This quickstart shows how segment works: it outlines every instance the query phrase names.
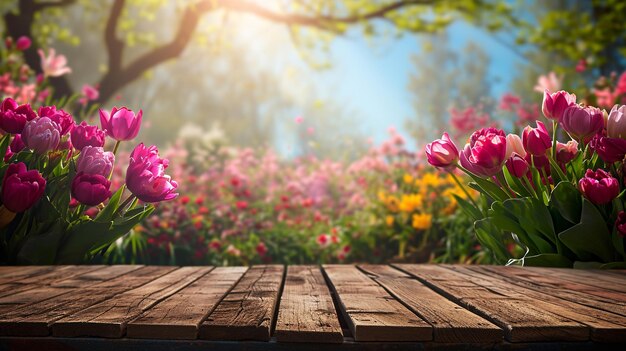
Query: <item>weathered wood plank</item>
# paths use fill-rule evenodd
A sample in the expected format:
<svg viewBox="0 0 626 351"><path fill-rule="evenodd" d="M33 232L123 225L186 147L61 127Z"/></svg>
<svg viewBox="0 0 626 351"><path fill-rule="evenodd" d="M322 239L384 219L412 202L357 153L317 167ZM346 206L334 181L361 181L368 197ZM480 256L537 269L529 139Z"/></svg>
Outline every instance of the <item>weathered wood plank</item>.
<svg viewBox="0 0 626 351"><path fill-rule="evenodd" d="M331 288L335 291L342 311L353 336L356 341L427 341L433 339L433 329L431 325L414 314L388 293L380 286L355 267L350 265L324 265L323 268L330 281Z"/></svg>
<svg viewBox="0 0 626 351"><path fill-rule="evenodd" d="M72 337L81 336L94 336L116 338L122 337L126 330L127 323L137 317L160 301L172 295L210 271L212 267L184 267L173 271L157 279L139 287L120 294L113 299L109 299L54 322L52 326L52 332L54 336Z"/></svg>
<svg viewBox="0 0 626 351"><path fill-rule="evenodd" d="M418 278L447 297L489 320L504 329L506 339L512 342L541 341L579 341L588 340L590 335L590 329L585 325L553 313L546 309L545 303L528 297L522 294L511 291L507 293L495 290L491 287L485 287L476 282L474 278L463 275L442 267L431 265L399 264L394 266Z"/></svg>
<svg viewBox="0 0 626 351"><path fill-rule="evenodd" d="M608 291L618 291L623 297L626 292L626 276L622 276L611 274L605 270L586 270L576 269L554 268L532 267L524 267L528 273L533 273L532 276L542 276L557 277L560 279L574 283L587 285L600 289L592 289L593 292L610 290Z"/></svg>
<svg viewBox="0 0 626 351"><path fill-rule="evenodd" d="M169 339L196 339L199 326L209 314L241 278L246 271L248 267L219 267L199 279L168 298L162 301L131 322L127 326L127 337L134 338Z"/></svg>
<svg viewBox="0 0 626 351"><path fill-rule="evenodd" d="M284 270L284 266L271 265L269 266L255 266L249 269L233 289L219 304L216 308L202 324L199 329L199 338L215 340L257 340L266 341L270 339L271 328L274 321L275 310L282 282Z"/></svg>
<svg viewBox="0 0 626 351"><path fill-rule="evenodd" d="M276 325L275 334L277 341L282 342L334 343L343 343L343 335L330 292L319 267L315 266L289 266L287 272Z"/></svg>
<svg viewBox="0 0 626 351"><path fill-rule="evenodd" d="M506 293L512 290L519 294L522 294L535 300L540 305L545 307L547 311L576 321L589 326L591 329L591 339L596 341L607 342L622 342L626 341L626 318L619 315L601 310L578 304L551 294L526 288L522 285L519 285L518 279L504 276L490 271L488 267L477 266L475 267L469 266L465 267L459 266L446 266L446 268L471 277L478 283L493 290Z"/></svg>
<svg viewBox="0 0 626 351"><path fill-rule="evenodd" d="M105 266L49 266L50 269L41 268L32 270L21 270L21 272L28 272L17 279L9 278L7 282L0 285L0 297L14 294L41 286L49 286L59 281L102 269Z"/></svg>
<svg viewBox="0 0 626 351"><path fill-rule="evenodd" d="M35 276L31 276L8 284L10 286L8 290L0 293L0 315L25 305L29 305L41 301L46 300L67 292L64 288L51 286L56 282L98 270L102 269L105 266L61 266L43 274Z"/></svg>
<svg viewBox="0 0 626 351"><path fill-rule="evenodd" d="M49 325L55 321L110 298L121 292L140 286L173 270L173 267L112 266L84 275L85 279L80 279L81 276L54 283L64 289L65 293L49 299L15 309L0 316L0 335L27 336L49 336Z"/></svg>
<svg viewBox="0 0 626 351"><path fill-rule="evenodd" d="M359 267L368 274L372 275L374 280L386 289L401 302L415 313L433 326L434 342L461 343L467 342L474 343L485 343L501 341L503 337L502 329L490 322L437 293L414 278L389 266L383 265L360 265Z"/></svg>
<svg viewBox="0 0 626 351"><path fill-rule="evenodd" d="M555 276L548 276L529 270L524 267L512 267L507 267L503 270L498 267L488 268L494 271L512 276L519 283L530 289L557 296L563 299L594 308L618 314L622 316L626 316L626 302L622 301L624 294L609 290L604 290L586 285L564 281Z"/></svg>

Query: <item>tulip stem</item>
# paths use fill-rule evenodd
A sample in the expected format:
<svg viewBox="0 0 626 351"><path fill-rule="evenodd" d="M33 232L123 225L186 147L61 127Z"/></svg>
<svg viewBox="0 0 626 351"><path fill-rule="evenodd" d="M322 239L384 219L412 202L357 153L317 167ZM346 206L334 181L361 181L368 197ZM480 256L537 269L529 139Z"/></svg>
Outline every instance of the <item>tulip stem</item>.
<svg viewBox="0 0 626 351"><path fill-rule="evenodd" d="M477 209L481 209L480 208L473 198L469 193L467 190L459 180L457 176L452 172L454 171L449 171L449 173L458 186L460 187L467 197Z"/></svg>
<svg viewBox="0 0 626 351"><path fill-rule="evenodd" d="M118 149L121 142L120 140L117 140L114 147L113 152L113 153L115 156Z"/></svg>
<svg viewBox="0 0 626 351"><path fill-rule="evenodd" d="M118 208L117 213L121 213L127 205L136 199L136 196L131 194ZM126 212L128 211L123 211Z"/></svg>
<svg viewBox="0 0 626 351"><path fill-rule="evenodd" d="M557 135L558 121L554 120L553 121L553 127L552 154L553 159L557 160L556 159L556 153Z"/></svg>

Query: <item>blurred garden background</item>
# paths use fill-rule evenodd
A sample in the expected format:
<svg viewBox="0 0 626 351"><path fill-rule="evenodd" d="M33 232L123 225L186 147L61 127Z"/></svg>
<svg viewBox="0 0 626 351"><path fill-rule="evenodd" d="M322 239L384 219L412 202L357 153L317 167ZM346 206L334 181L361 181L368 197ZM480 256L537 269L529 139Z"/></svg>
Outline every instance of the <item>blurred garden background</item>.
<svg viewBox="0 0 626 351"><path fill-rule="evenodd" d="M566 90L593 105L609 110L626 97L626 3L622 1L356 0L4 0L0 6L0 32L3 38L0 72L0 96L37 107L54 103L72 115L75 121L100 126L99 111L124 106L144 114L137 140L156 145L170 164L166 172L178 183L177 198L155 204L155 209L127 233L87 254L86 262L225 265L263 263L403 262L500 263L476 238L471 220L459 207L457 199L473 200L479 193L461 187L450 174L427 165L423 146L447 130L460 147L475 129L492 125L518 134L522 126L542 118L541 109L544 90ZM133 145L122 142L115 158L126 163ZM125 167L115 167L111 183L123 183ZM506 248L514 258L524 253L512 239ZM103 207L93 206L85 212L95 217Z"/></svg>

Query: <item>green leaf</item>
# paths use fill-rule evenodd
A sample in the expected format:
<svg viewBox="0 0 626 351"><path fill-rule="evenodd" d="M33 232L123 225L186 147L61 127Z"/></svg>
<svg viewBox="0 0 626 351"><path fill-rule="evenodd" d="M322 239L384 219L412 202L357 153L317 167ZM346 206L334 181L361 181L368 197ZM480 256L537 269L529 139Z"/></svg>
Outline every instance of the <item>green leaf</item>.
<svg viewBox="0 0 626 351"><path fill-rule="evenodd" d="M475 232L478 240L481 244L492 252L495 258L499 263L503 263L508 260L509 254L506 248L501 230L491 223L491 218L488 217L477 221L474 224Z"/></svg>
<svg viewBox="0 0 626 351"><path fill-rule="evenodd" d="M568 182L559 182L551 194L549 205L558 211L564 219L574 224L579 223L582 209L582 196L576 187L572 184Z"/></svg>
<svg viewBox="0 0 626 351"><path fill-rule="evenodd" d="M603 262L609 262L613 261L614 257L613 245L611 241L611 235L608 230L606 221L598 210L592 203L585 199L583 199L582 209L579 223L564 231L558 234L559 239L582 261L594 261L599 259Z"/></svg>
<svg viewBox="0 0 626 351"><path fill-rule="evenodd" d="M33 235L28 235L17 256L18 262L22 264L50 265L55 263L57 250L63 235L63 226L61 222L53 222L51 226L41 234Z"/></svg>
<svg viewBox="0 0 626 351"><path fill-rule="evenodd" d="M475 221L481 219L483 216L480 210L466 200L462 198L455 194L452 194L459 205L466 213L469 216Z"/></svg>
<svg viewBox="0 0 626 351"><path fill-rule="evenodd" d="M491 197L495 200L503 201L511 197L506 193L506 192L497 185L491 181L486 179L481 178L471 174L470 175L474 182L484 191L480 191ZM479 191L479 189L475 189ZM471 187L471 182L470 185Z"/></svg>
<svg viewBox="0 0 626 351"><path fill-rule="evenodd" d="M548 254L542 254L531 256L525 257L524 262L525 267L526 266L551 267L556 267L571 268L573 264L568 258L562 255L553 253Z"/></svg>
<svg viewBox="0 0 626 351"><path fill-rule="evenodd" d="M0 140L0 156L1 154L3 158L9 146L11 141L11 134L5 134Z"/></svg>
<svg viewBox="0 0 626 351"><path fill-rule="evenodd" d="M108 222L113 220L113 217L117 211L119 207L120 200L126 186L122 185L114 194L109 200L107 204L98 214L95 218L96 221L103 222Z"/></svg>

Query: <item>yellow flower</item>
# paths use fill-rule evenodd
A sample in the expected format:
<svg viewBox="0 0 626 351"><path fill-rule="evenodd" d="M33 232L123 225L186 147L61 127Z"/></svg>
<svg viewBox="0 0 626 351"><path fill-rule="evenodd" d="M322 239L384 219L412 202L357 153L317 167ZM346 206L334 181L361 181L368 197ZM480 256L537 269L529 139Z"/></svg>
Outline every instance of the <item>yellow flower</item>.
<svg viewBox="0 0 626 351"><path fill-rule="evenodd" d="M393 216L389 215L385 217L386 225L391 227L394 223L394 221L395 221Z"/></svg>
<svg viewBox="0 0 626 351"><path fill-rule="evenodd" d="M423 186L436 188L442 185L442 180L437 174L431 173L426 173L422 178L421 182Z"/></svg>
<svg viewBox="0 0 626 351"><path fill-rule="evenodd" d="M386 198L385 203L389 211L393 212L397 212L399 209L399 202L397 198L397 197L391 195Z"/></svg>
<svg viewBox="0 0 626 351"><path fill-rule="evenodd" d="M426 230L432 227L432 215L428 214L414 214L412 217L412 226L417 230Z"/></svg>
<svg viewBox="0 0 626 351"><path fill-rule="evenodd" d="M422 197L418 194L406 194L402 195L399 206L400 211L409 213L414 211L420 209L422 205Z"/></svg>
<svg viewBox="0 0 626 351"><path fill-rule="evenodd" d="M414 177L407 173L405 173L403 177L403 179L404 183L408 184L412 184L414 180Z"/></svg>

